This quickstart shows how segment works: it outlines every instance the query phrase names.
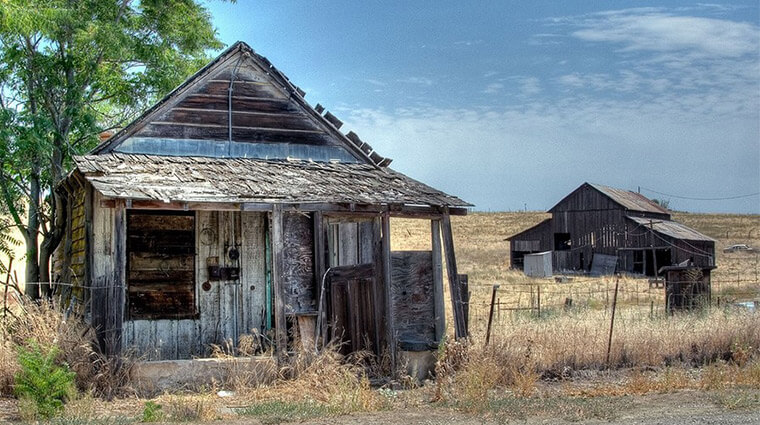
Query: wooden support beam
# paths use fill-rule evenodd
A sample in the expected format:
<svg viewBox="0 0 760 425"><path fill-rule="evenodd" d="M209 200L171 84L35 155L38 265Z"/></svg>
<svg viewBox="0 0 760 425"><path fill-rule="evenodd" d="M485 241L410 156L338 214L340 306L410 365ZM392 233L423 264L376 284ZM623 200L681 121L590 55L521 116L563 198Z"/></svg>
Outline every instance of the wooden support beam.
<svg viewBox="0 0 760 425"><path fill-rule="evenodd" d="M316 318L320 328L315 331L321 336L325 335L327 330L327 323L325 311L326 309L326 302L321 297L326 294L323 289L323 280L326 270L325 257L325 242L324 219L321 211L315 211L313 215L314 260L314 267L316 287L317 291L316 295L318 310L323 316ZM317 339L315 346L320 343Z"/></svg>
<svg viewBox="0 0 760 425"><path fill-rule="evenodd" d="M385 312L387 329L386 336L390 353L392 373L395 377L396 369L396 341L394 317L393 316L391 270L391 264L390 215L387 211L382 214L382 251L383 279L385 295Z"/></svg>
<svg viewBox="0 0 760 425"><path fill-rule="evenodd" d="M113 271L112 284L106 289L108 304L107 318L105 324L107 355L121 355L122 328L124 319L126 286L125 280L126 272L126 209L124 201L117 203L114 213L113 234Z"/></svg>
<svg viewBox="0 0 760 425"><path fill-rule="evenodd" d="M387 321L385 317L386 311L385 307L386 301L385 295L383 257L382 221L381 217L377 216L373 219L372 226L372 255L375 266L374 284L373 291L373 316L375 332L376 351L380 356L382 353L382 348L387 341L387 336L385 330L387 325Z"/></svg>
<svg viewBox="0 0 760 425"><path fill-rule="evenodd" d="M468 337L468 332L463 309L457 270L452 230L448 208L444 208L441 225L442 225L442 231L443 243L446 260L453 315L454 316L455 338L458 339Z"/></svg>
<svg viewBox="0 0 760 425"><path fill-rule="evenodd" d="M287 359L287 325L284 304L284 290L282 282L283 258L283 223L282 206L276 203L271 214L270 230L271 228L272 272L272 278L275 301L275 327L276 337L275 346L278 362L284 363Z"/></svg>
<svg viewBox="0 0 760 425"><path fill-rule="evenodd" d="M441 342L445 333L445 307L443 282L442 259L440 228L440 220L435 219L431 221L432 262L433 260L433 289L434 301L435 323L435 336L437 344Z"/></svg>

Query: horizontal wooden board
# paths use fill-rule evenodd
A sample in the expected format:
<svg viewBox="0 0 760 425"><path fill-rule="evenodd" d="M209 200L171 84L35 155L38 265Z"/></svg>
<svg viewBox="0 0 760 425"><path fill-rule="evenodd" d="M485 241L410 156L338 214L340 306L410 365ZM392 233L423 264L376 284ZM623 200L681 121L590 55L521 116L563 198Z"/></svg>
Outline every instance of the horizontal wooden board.
<svg viewBox="0 0 760 425"><path fill-rule="evenodd" d="M192 231L194 223L194 216L189 215L148 214L130 211L128 218L128 227L130 231L143 230L151 231L160 230L188 230Z"/></svg>
<svg viewBox="0 0 760 425"><path fill-rule="evenodd" d="M233 127L265 128L299 130L319 130L316 124L303 114L289 113L252 113L233 111L232 118ZM229 113L225 110L184 108L173 108L158 121L182 124L203 124L227 126L229 119Z"/></svg>
<svg viewBox="0 0 760 425"><path fill-rule="evenodd" d="M194 238L194 232L185 230L162 230L164 231L146 232L134 232L129 234L128 239L128 248L130 252L146 252L155 254L178 255L186 255L195 253Z"/></svg>
<svg viewBox="0 0 760 425"><path fill-rule="evenodd" d="M251 83L244 81L235 81L232 86L233 90L233 95L251 97L286 98L282 93L269 84ZM210 80L200 87L198 87L196 93L218 95L228 95L228 91L230 86L230 82L226 80Z"/></svg>
<svg viewBox="0 0 760 425"><path fill-rule="evenodd" d="M193 270L194 255L165 255L140 252L129 252L128 265L129 270L156 271L185 270Z"/></svg>
<svg viewBox="0 0 760 425"><path fill-rule="evenodd" d="M286 113L301 112L295 105L287 100L256 97L249 97L233 96L231 97L233 111L242 111L272 113ZM226 95L214 95L192 94L176 104L175 107L186 108L212 109L228 111L229 99Z"/></svg>
<svg viewBox="0 0 760 425"><path fill-rule="evenodd" d="M232 132L233 140L241 142L282 143L290 143L310 145L329 145L334 143L326 133L316 132L290 131L260 128L256 129L233 127ZM152 123L147 125L135 135L139 137L150 137L196 139L227 140L230 132L226 126L196 126L177 124Z"/></svg>

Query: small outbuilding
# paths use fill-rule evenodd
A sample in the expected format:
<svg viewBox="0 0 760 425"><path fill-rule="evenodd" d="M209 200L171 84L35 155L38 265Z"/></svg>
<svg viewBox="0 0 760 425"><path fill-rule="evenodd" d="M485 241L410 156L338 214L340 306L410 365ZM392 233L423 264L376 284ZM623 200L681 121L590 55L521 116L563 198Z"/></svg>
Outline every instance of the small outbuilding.
<svg viewBox="0 0 760 425"><path fill-rule="evenodd" d="M524 266L523 270L526 275L532 277L552 277L552 254L550 250L545 252L528 254L524 255Z"/></svg>
<svg viewBox="0 0 760 425"><path fill-rule="evenodd" d="M55 255L54 278L64 299L80 310L95 328L104 352L114 355L130 349L149 360L207 357L214 345L236 347L245 335L283 356L297 348L297 341L312 348L336 339L346 352L365 350L394 357L398 347L409 340L426 350L437 346L445 331L442 257L446 258L456 337L467 335L460 299L450 215L465 215L470 204L388 168L390 162L352 132L341 133L341 121L321 106L307 104L304 93L267 60L239 41L128 125L86 155L74 157L74 169L58 189L69 196L67 232ZM421 219L430 222L430 249L414 251L391 251L391 216Z"/></svg>
<svg viewBox="0 0 760 425"><path fill-rule="evenodd" d="M509 238L511 266L520 269L525 268L526 256L535 253L552 251L553 271L569 271L603 273L621 272L640 275L655 276L659 268L689 261L694 266L705 269L715 266L715 240L672 219L669 211L638 193L597 184L584 183L560 201L548 211L552 217Z"/></svg>

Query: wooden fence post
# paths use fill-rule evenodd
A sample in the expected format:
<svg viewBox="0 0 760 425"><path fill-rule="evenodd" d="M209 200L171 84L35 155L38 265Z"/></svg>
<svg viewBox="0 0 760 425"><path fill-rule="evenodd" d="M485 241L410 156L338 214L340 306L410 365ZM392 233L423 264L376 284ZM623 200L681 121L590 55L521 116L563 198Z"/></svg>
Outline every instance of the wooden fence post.
<svg viewBox="0 0 760 425"><path fill-rule="evenodd" d="M500 285L493 285L491 301L490 308L489 317L487 325L487 329L485 342L485 346L487 346L490 340L490 336L493 317L495 303L497 291Z"/></svg>
<svg viewBox="0 0 760 425"><path fill-rule="evenodd" d="M619 280L619 276L616 280L614 296L613 297L612 311L610 327L608 343L606 359L606 363L608 368L610 367L610 358L612 339L613 334L614 322L616 307L616 303L618 292Z"/></svg>

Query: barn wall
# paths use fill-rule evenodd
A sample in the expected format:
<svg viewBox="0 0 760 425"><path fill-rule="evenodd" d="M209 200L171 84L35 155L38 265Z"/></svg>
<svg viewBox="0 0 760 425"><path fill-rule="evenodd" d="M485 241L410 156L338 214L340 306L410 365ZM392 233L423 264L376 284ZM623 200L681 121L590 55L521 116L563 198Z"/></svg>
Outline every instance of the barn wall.
<svg viewBox="0 0 760 425"><path fill-rule="evenodd" d="M402 346L406 344L415 345L423 345L429 348L436 344L435 311L433 269L433 257L431 251L393 251L391 255L391 295L393 308L395 331Z"/></svg>

